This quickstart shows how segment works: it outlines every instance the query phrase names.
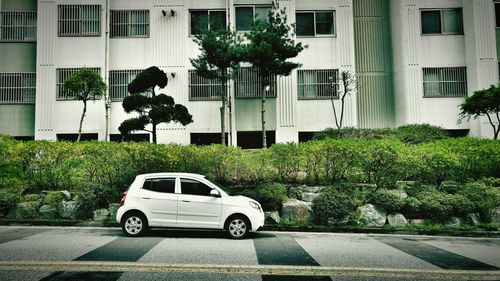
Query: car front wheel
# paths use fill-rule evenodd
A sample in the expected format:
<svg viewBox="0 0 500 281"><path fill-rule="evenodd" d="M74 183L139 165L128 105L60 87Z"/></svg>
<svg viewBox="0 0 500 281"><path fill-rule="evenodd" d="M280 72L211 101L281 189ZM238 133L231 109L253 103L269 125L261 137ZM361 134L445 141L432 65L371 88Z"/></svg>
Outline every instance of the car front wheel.
<svg viewBox="0 0 500 281"><path fill-rule="evenodd" d="M235 239L242 239L246 237L249 232L249 229L250 225L247 220L247 219L241 216L236 216L232 218L231 218L226 228L226 231L229 237Z"/></svg>
<svg viewBox="0 0 500 281"><path fill-rule="evenodd" d="M123 231L127 236L134 237L140 236L144 234L148 228L148 226L147 219L142 214L133 212L135 213L132 213L126 214L122 221L122 229Z"/></svg>

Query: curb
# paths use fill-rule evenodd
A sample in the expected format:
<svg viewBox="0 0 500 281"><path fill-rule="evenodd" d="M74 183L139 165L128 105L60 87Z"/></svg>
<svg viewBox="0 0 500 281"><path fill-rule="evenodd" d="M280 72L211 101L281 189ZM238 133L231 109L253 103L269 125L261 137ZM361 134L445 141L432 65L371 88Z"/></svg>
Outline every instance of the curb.
<svg viewBox="0 0 500 281"><path fill-rule="evenodd" d="M447 230L437 231L427 231L423 230L419 231L412 231L404 229L365 228L351 227L334 227L312 226L288 226L266 225L259 230L266 231L297 232L309 232L332 233L355 233L378 234L412 235L448 236L467 237L500 238L500 231L487 231L483 230L475 231ZM42 220L44 219L30 220L0 219L0 225L7 226L66 226L89 227L121 227L119 223L111 220L98 221L80 220Z"/></svg>

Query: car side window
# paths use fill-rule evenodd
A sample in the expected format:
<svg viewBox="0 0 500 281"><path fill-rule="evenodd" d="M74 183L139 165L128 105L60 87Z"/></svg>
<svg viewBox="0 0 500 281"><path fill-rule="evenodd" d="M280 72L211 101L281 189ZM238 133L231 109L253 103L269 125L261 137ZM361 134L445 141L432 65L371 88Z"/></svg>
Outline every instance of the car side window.
<svg viewBox="0 0 500 281"><path fill-rule="evenodd" d="M184 194L193 195L206 196L210 196L210 191L211 193L212 188L203 183L199 182L195 180L187 179L181 179L181 193Z"/></svg>
<svg viewBox="0 0 500 281"><path fill-rule="evenodd" d="M175 193L175 178L156 178L152 179L147 179L145 180L142 188L147 190L164 193Z"/></svg>

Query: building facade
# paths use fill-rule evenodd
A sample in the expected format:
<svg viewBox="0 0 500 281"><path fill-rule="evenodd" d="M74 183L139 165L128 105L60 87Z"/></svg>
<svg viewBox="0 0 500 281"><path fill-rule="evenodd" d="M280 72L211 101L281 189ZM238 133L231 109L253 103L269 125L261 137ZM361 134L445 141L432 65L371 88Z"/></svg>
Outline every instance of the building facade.
<svg viewBox="0 0 500 281"><path fill-rule="evenodd" d="M303 65L286 77L277 77L266 94L266 126L269 142L296 142L310 138L313 133L335 125L332 103L339 107L337 79L342 72L351 72L357 79L356 92L347 97L344 126L367 128L393 127L405 124L426 123L439 126L456 133L487 137L491 135L489 123L482 119L458 123L458 105L476 90L498 83L498 54L500 3L490 0L278 0L279 7L286 9L288 20L296 25L296 41L309 46L295 59ZM159 92L169 95L189 109L195 122L185 127L178 124L161 124L158 128L158 143L200 144L217 142L220 129L220 84L197 76L189 60L199 54L198 46L193 41L194 35L204 30L230 27L239 32L248 31L254 17L265 15L272 4L271 0L142 0L0 0L0 132L22 139L37 139L54 140L75 138L83 105L62 89L64 80L78 69L89 68L101 74L108 87L106 98L90 101L82 131L84 139L121 140L118 129L122 121L131 117L123 111L121 101L127 94L127 84L144 68L156 66L168 73L169 84ZM239 74L229 85L230 105L226 126L231 144L257 148L260 144L261 114L261 91L254 71L244 65ZM149 134L137 132L134 139L149 139Z"/></svg>

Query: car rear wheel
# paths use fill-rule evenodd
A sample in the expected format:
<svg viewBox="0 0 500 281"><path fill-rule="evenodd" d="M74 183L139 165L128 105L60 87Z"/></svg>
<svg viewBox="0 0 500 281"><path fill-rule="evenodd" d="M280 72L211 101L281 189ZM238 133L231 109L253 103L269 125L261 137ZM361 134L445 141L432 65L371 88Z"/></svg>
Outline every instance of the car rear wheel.
<svg viewBox="0 0 500 281"><path fill-rule="evenodd" d="M141 236L142 235L146 232L148 228L148 224L147 220L144 215L134 212L132 213L126 214L122 221L122 229L124 233L128 236L133 237Z"/></svg>
<svg viewBox="0 0 500 281"><path fill-rule="evenodd" d="M247 219L241 216L233 216L229 221L226 228L226 232L230 238L235 239L242 239L244 238L248 235L249 231L250 225Z"/></svg>

